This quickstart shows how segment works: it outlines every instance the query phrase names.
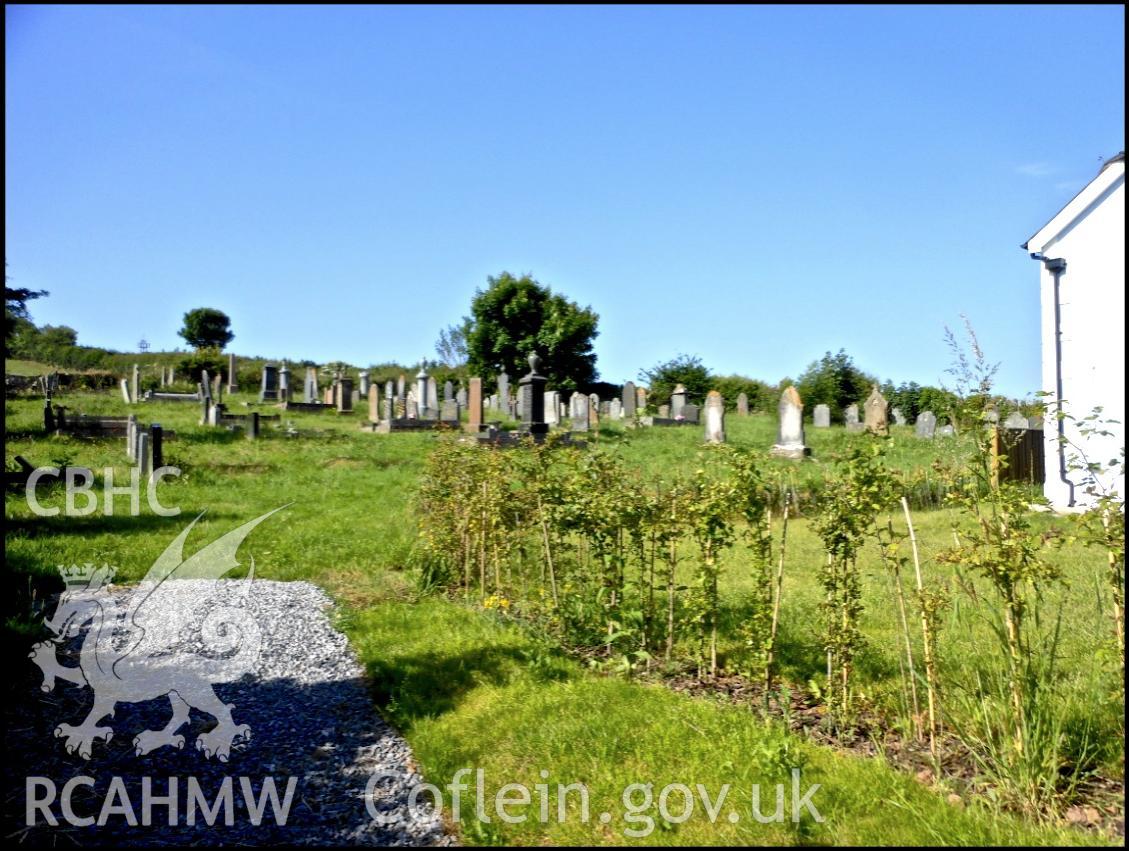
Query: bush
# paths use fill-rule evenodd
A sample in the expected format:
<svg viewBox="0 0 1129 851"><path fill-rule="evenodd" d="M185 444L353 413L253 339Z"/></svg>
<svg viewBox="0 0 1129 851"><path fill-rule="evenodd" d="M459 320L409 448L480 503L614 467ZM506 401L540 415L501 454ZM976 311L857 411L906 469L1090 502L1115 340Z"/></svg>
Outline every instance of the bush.
<svg viewBox="0 0 1129 851"><path fill-rule="evenodd" d="M711 378L711 388L718 391L724 398L726 410L735 412L738 395L743 392L748 396L749 412L770 412L775 410L778 400L778 394L775 388L765 382L737 375L715 376Z"/></svg>
<svg viewBox="0 0 1129 851"><path fill-rule="evenodd" d="M218 374L227 370L227 358L223 356L219 349L213 348L204 348L188 355L177 364L178 380L187 381L193 384L202 380L202 371L207 370L211 378Z"/></svg>
<svg viewBox="0 0 1129 851"><path fill-rule="evenodd" d="M669 401L671 395L678 384L682 384L687 392L687 402L701 405L712 386L712 380L709 371L702 363L700 357L682 354L671 360L640 371L639 378L650 388L648 410L657 410L658 406Z"/></svg>

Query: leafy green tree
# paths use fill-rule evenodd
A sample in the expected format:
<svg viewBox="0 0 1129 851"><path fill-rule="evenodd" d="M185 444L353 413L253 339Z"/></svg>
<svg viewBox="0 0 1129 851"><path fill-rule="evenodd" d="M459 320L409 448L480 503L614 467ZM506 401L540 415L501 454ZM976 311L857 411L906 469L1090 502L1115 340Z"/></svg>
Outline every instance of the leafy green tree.
<svg viewBox="0 0 1129 851"><path fill-rule="evenodd" d="M184 327L177 333L197 350L212 348L222 351L235 337L230 328L230 318L221 311L211 308L198 308L187 312L184 316Z"/></svg>
<svg viewBox="0 0 1129 851"><path fill-rule="evenodd" d="M701 404L712 387L710 372L697 355L680 354L671 360L657 364L649 369L640 370L638 378L649 386L649 405L656 409L659 405L667 403L676 386L681 383L687 392L687 401L696 404Z"/></svg>
<svg viewBox="0 0 1129 851"><path fill-rule="evenodd" d="M5 356L12 356L16 337L36 330L27 308L27 302L50 294L44 290L33 290L26 288L14 288L8 286L9 277L5 273Z"/></svg>
<svg viewBox="0 0 1129 851"><path fill-rule="evenodd" d="M739 375L715 376L710 379L711 389L717 390L724 398L726 410L732 411L736 410L737 396L742 393L746 393L750 412L760 412L775 411L779 396L773 387L765 382Z"/></svg>
<svg viewBox="0 0 1129 851"><path fill-rule="evenodd" d="M598 378L593 342L597 334L598 315L588 307L583 308L539 283L527 274L519 278L505 272L496 277L488 277L486 290L477 290L471 305L471 322L466 334L467 357L470 374L488 377L505 370L511 377L525 375L529 369L527 359L530 353L536 351L542 359L541 373L548 377L550 387L565 391L578 390Z"/></svg>
<svg viewBox="0 0 1129 851"><path fill-rule="evenodd" d="M830 407L832 418L839 422L843 421L845 409L853 403L862 403L869 393L872 385L878 383L876 379L858 368L844 350L840 349L834 356L828 351L820 360L812 362L796 382L796 387L803 401L805 411L813 411L817 404L826 404Z"/></svg>

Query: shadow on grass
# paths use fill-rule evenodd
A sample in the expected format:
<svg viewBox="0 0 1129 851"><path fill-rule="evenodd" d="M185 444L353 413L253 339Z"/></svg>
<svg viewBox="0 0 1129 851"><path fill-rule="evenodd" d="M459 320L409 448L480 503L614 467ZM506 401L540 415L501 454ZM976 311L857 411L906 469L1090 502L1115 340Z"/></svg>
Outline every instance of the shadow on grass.
<svg viewBox="0 0 1129 851"><path fill-rule="evenodd" d="M566 664L554 664L556 658L547 661L533 657L531 653L518 647L481 646L454 653L435 652L413 655L391 656L368 660L366 664L374 699L404 731L409 730L417 720L439 716L455 710L468 693L480 685L500 687L530 676L543 681L566 680L572 675Z"/></svg>
<svg viewBox="0 0 1129 851"><path fill-rule="evenodd" d="M123 513L110 516L98 512L85 517L77 516L27 517L7 518L5 538L22 537L31 539L48 537L55 538L66 536L88 536L98 534L118 534L143 533L167 535L169 543L197 514L183 511L176 516L164 517L152 514L130 515L124 512L127 499L120 497L115 500L115 507L123 509ZM204 513L202 521L241 519L244 514L210 509Z"/></svg>

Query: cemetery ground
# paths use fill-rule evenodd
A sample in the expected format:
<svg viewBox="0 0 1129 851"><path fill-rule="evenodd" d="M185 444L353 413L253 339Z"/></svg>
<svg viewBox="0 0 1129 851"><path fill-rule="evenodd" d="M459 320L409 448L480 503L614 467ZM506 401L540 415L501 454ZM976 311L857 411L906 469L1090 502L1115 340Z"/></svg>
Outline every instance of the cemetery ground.
<svg viewBox="0 0 1129 851"><path fill-rule="evenodd" d="M1054 719L1072 738L1091 742L1083 755L1092 777L1081 791L1075 820L1008 812L974 783L977 767L944 748L941 776L932 776L927 755L900 724L899 635L889 577L872 545L861 552L864 650L858 660L857 684L866 717L853 736L826 733L811 695L825 673L819 626L821 542L802 513L789 526L778 652L780 677L791 689L790 709L765 721L758 709L762 696L739 676L698 677L692 664L617 672L597 659L569 653L542 630L507 613L507 601L466 600L421 588L412 565L419 538L413 503L428 452L446 437L434 433L374 434L359 431L360 411L350 416L282 412L281 429L264 426L260 439L198 425L199 405L149 402L128 409L177 433L165 446L165 463L183 471L159 487L161 503L182 509L178 517L157 517L142 498L140 517L130 517L121 497L115 516L36 517L21 492L6 494L5 653L19 672L7 681L9 702L39 684L27 657L60 565L106 562L119 568L115 582L137 581L190 519L205 511L185 544L189 553L245 521L289 503L245 543L239 559L245 566L253 554L257 579L315 582L338 602L337 622L367 668L374 704L409 741L424 779L443 787L463 767L482 768L488 796L505 783L585 783L593 818L487 824L466 817L454 828L466 844L1113 844L1123 829L1123 689L1109 621L1104 552L1073 543L1045 551L1067 578L1047 591L1046 611L1063 613ZM888 464L914 474L914 519L925 572L952 572L932 557L951 542L951 510L939 507L942 488L929 466L961 451L959 439L917 440L911 427L892 427ZM20 454L35 465L80 465L97 471L113 466L116 479L129 478L123 441L43 436L41 398L6 401L7 467ZM747 817L709 823L700 804L683 824L659 823L645 838L631 839L620 802L624 787L637 783L702 785L713 796L726 783ZM692 469L703 447L700 427L628 430L607 422L588 440L642 470ZM999 645L982 613L957 591L943 617L938 661L942 680L999 669ZM822 785L813 800L825 820L761 824L748 817L751 783L766 787L762 810L772 808L771 786L802 765L803 782ZM797 492L819 487L835 453L866 437L840 428L807 431L811 461L765 460L771 470L791 470ZM726 556L721 579L720 663L738 655L748 579L737 549ZM775 439L775 416L728 417L729 443L765 451ZM115 394L72 393L56 401L85 414L124 415L126 406ZM1032 521L1049 536L1062 535L1067 521L1042 513ZM62 488L40 488L44 506L63 506ZM229 397L232 412L256 397L249 393ZM618 814L605 824L594 816L603 810ZM289 421L300 434L284 434Z"/></svg>

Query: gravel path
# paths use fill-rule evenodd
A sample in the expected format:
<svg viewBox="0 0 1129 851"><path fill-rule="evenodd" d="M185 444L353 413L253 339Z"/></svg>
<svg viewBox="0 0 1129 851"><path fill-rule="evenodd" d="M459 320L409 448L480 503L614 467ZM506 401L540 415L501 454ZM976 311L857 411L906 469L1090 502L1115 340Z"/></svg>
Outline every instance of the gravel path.
<svg viewBox="0 0 1129 851"><path fill-rule="evenodd" d="M168 697L118 705L114 716L100 722L113 728L111 742L95 741L89 761L68 753L54 729L61 723L80 724L93 704L92 689L59 680L50 694L41 692L42 672L30 659L7 685L4 836L27 845L261 845L282 844L353 845L454 844L433 811L408 812L408 792L421 780L413 771L409 745L375 714L355 653L327 617L332 604L324 592L310 583L255 580L245 602L261 630L261 654L251 673L232 683L216 683L215 694L232 708L234 723L250 727L251 739L233 744L228 763L206 758L195 746L196 738L214 726L213 717L194 708L181 732L187 742L181 751L165 745L139 757L133 739L144 730L161 730L172 716ZM78 826L66 823L59 798L49 807L60 824L51 828L40 813L35 827L26 824L28 777L48 778L60 796L67 780L81 776L93 778L93 784L75 784L72 799L75 815L97 817L113 793L114 777L119 777L137 820L144 816L143 778L151 778L152 796L166 796L170 778L177 778L176 825L169 826L169 804L154 803L150 810L154 824L131 826L120 810L109 815L104 825ZM195 579L178 583L174 607L166 613L181 649L192 649L206 608L201 595L217 587ZM243 777L257 799L266 777L274 778L280 802L292 777L297 781L285 824L277 824L269 804L259 825L254 825L244 802ZM233 824L206 825L198 809L195 826L186 825L191 778L195 778L209 806L231 777ZM400 779L381 781L374 795L376 810L397 816L396 822L385 827L372 819L366 807L365 788L372 774L383 771L398 772ZM76 666L81 634L60 645L58 655L63 666ZM124 600L132 591L127 587L100 592Z"/></svg>

